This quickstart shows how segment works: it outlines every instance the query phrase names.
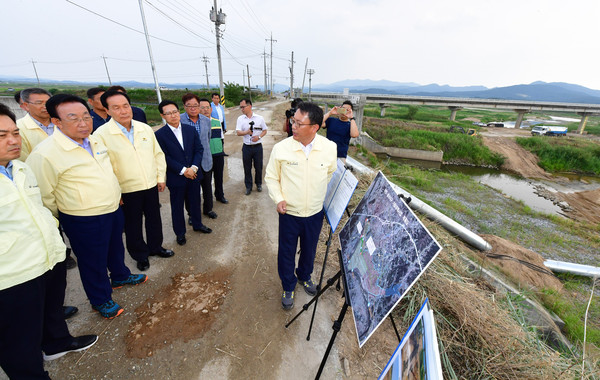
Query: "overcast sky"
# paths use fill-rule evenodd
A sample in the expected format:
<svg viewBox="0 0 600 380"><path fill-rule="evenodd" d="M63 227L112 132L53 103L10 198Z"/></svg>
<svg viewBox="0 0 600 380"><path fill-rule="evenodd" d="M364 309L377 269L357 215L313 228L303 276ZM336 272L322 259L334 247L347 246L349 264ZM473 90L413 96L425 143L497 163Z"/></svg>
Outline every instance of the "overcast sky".
<svg viewBox="0 0 600 380"><path fill-rule="evenodd" d="M278 41L273 43L273 77L276 84L289 84L291 51L294 51L295 84L301 84L306 58L309 68L314 69L313 84L326 84L347 79L364 79L458 86L479 85L494 87L528 83L539 80L548 82L559 81L600 89L599 59L600 18L600 0L431 0L413 1L391 0L313 0L295 1L269 0L219 0L218 5L227 16L223 32L222 49L224 81L242 83L242 72L249 65L252 85L264 84L262 51L270 52L269 33ZM4 0L2 10L3 44L0 76L20 76L35 78L31 59L35 61L40 78L108 83L101 55L105 55L112 81L131 80L153 82L145 36L86 11L83 7L138 31L143 31L138 0ZM206 83L203 55L209 58L208 70L211 86L219 83L214 27L208 16L214 0L143 0L149 33L168 42L151 38L159 83Z"/></svg>

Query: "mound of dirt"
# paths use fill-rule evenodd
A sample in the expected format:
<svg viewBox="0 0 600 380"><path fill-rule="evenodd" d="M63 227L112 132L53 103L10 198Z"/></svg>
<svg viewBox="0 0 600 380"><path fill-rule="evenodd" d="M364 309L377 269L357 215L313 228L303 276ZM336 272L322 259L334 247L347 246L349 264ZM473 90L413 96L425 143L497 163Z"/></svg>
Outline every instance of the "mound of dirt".
<svg viewBox="0 0 600 380"><path fill-rule="evenodd" d="M523 148L514 141L514 139L507 137L483 137L483 142L489 149L506 157L504 164L502 165L502 169L514 172L526 178L531 178L552 179L551 175L538 166L538 160L537 156Z"/></svg>
<svg viewBox="0 0 600 380"><path fill-rule="evenodd" d="M155 351L179 339L186 341L200 337L208 330L215 320L220 310L219 309L230 290L229 283L230 273L224 270L219 270L211 273L191 274L178 274L174 276L171 284L146 301L135 310L137 318L129 327L126 339L127 353L129 357L142 358L152 356Z"/></svg>
<svg viewBox="0 0 600 380"><path fill-rule="evenodd" d="M561 200L569 204L569 208L563 209L570 218L577 220L584 220L593 223L600 223L600 189L596 189L597 190L581 191L582 192L566 193L558 192L553 195Z"/></svg>
<svg viewBox="0 0 600 380"><path fill-rule="evenodd" d="M544 265L544 259L538 254L517 244L494 235L481 235L486 241L492 245L492 250L487 252L478 252L483 261L490 262L522 289L532 289L538 291L545 288L553 289L557 291L562 291L563 286L559 279L554 276ZM548 273L543 273L524 264L529 263L544 270L548 271ZM493 255L501 255L500 257L488 256L488 254Z"/></svg>

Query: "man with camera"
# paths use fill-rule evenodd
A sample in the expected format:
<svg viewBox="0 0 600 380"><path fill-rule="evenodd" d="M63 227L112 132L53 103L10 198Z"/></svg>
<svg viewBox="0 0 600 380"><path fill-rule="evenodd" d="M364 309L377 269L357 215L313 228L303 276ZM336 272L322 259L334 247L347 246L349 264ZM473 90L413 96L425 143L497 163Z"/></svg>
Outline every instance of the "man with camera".
<svg viewBox="0 0 600 380"><path fill-rule="evenodd" d="M248 195L252 192L252 166L254 166L255 172L255 181L258 193L262 191L263 151L261 139L266 135L268 129L263 117L252 112L252 102L248 99L242 99L240 103L240 108L243 114L237 119L236 130L236 134L243 137L243 143L242 154L243 152L244 179L246 190L245 194Z"/></svg>
<svg viewBox="0 0 600 380"><path fill-rule="evenodd" d="M323 122L323 128L328 130L326 132L326 137L337 144L337 157L342 159L345 164L350 140L350 138L355 138L359 136L359 131L353 113L353 106L351 101L347 100L343 102L341 107L336 106L330 111L324 115ZM337 118L329 118L333 115L337 115Z"/></svg>
<svg viewBox="0 0 600 380"><path fill-rule="evenodd" d="M285 120L284 125L284 129L283 131L288 134L286 135L289 137L293 136L292 125L293 117L296 111L298 106L303 100L300 98L295 98L291 103L291 107L290 109L285 111L286 120Z"/></svg>

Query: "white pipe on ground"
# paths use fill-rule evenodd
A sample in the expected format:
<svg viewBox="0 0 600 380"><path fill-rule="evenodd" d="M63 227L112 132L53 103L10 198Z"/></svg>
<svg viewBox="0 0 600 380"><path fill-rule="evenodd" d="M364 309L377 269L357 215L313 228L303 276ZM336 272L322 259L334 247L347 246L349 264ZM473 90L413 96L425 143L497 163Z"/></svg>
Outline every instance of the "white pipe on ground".
<svg viewBox="0 0 600 380"><path fill-rule="evenodd" d="M552 260L545 260L544 263L545 266L554 272L565 272L583 276L592 277L600 277L600 268L592 266L578 264L558 261Z"/></svg>

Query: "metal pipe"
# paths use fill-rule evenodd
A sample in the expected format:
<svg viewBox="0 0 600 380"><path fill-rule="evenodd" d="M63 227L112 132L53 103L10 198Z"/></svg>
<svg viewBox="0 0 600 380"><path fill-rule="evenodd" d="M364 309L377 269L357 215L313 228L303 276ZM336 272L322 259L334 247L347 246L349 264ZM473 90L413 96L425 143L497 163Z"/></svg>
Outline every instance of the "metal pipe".
<svg viewBox="0 0 600 380"><path fill-rule="evenodd" d="M554 272L558 272L565 273L565 272L583 276L592 277L600 277L600 268L592 266L572 263L558 261L552 260L545 260L544 263L545 266Z"/></svg>

